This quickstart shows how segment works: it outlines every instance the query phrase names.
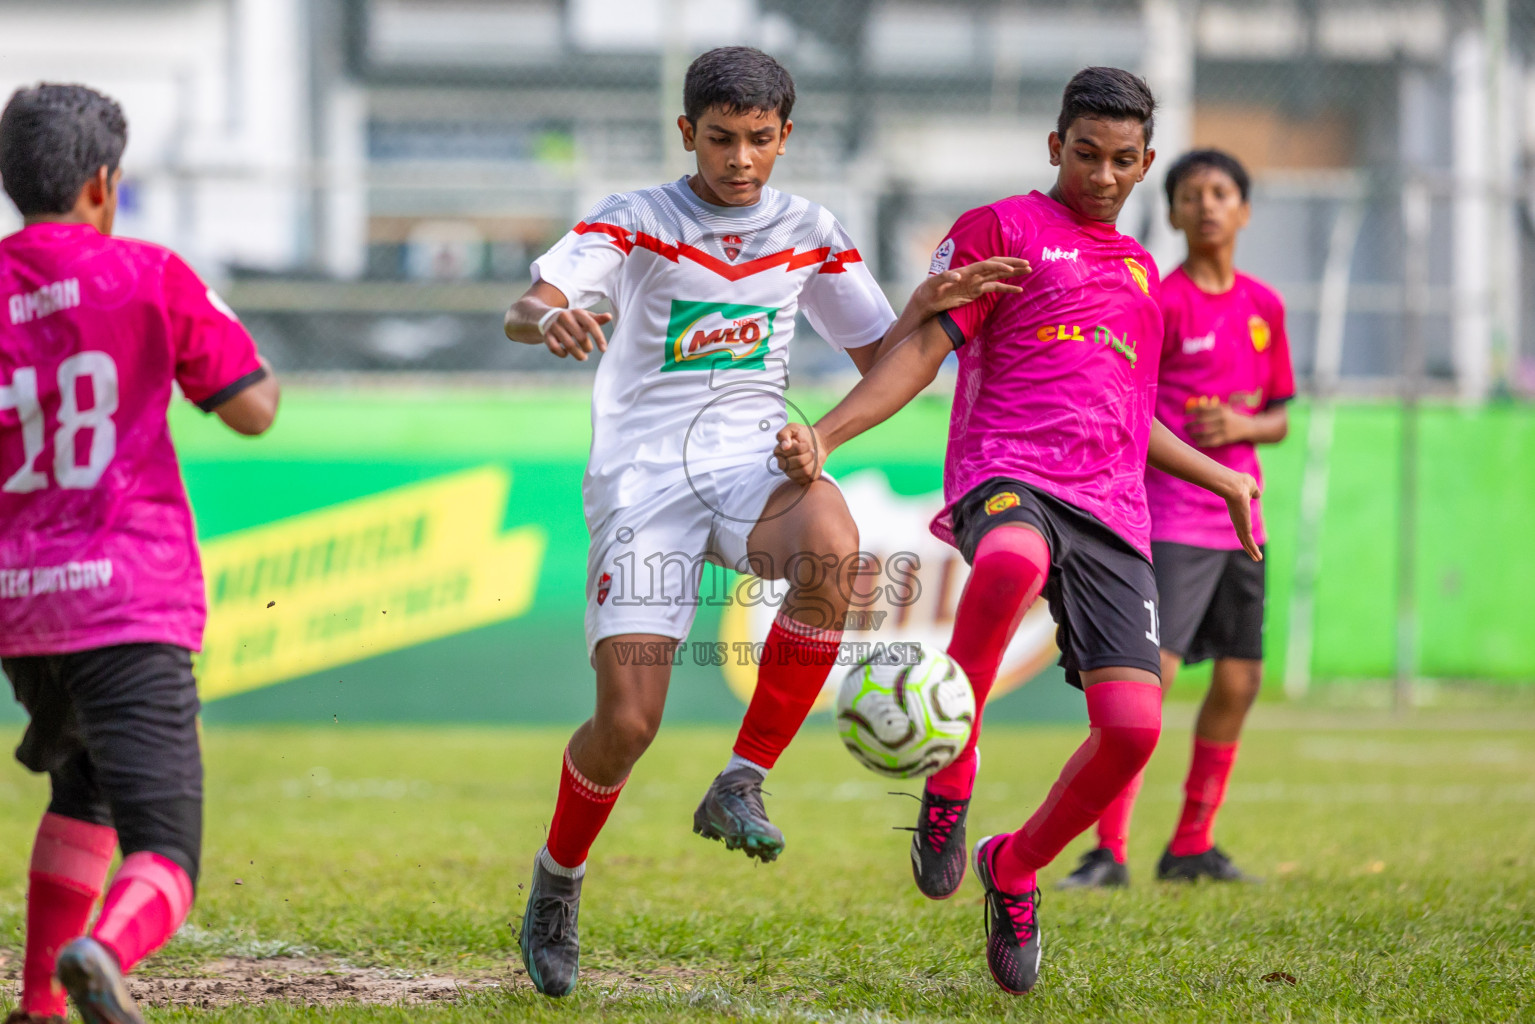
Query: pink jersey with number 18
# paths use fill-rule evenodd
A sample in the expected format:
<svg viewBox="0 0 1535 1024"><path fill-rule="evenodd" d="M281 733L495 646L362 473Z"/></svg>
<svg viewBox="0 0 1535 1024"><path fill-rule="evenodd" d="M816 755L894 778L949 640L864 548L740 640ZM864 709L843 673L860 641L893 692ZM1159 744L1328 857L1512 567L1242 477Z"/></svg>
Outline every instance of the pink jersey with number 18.
<svg viewBox="0 0 1535 1024"><path fill-rule="evenodd" d="M989 478L1004 477L1025 482L1094 516L1148 558L1150 524L1145 497L1144 476L1162 336L1156 264L1140 245L1108 224L1081 218L1054 199L1035 191L963 214L933 256L933 274L999 255L1029 260L1033 273L1015 280L1022 293L989 294L943 315L959 346L959 375L952 409L945 477L945 508L932 524L934 534L953 543L950 507L966 493Z"/></svg>
<svg viewBox="0 0 1535 1024"><path fill-rule="evenodd" d="M174 253L149 243L109 237L84 224L40 223L0 240L0 656L55 654L134 642L158 642L199 649L205 620L205 595L192 518L166 420L174 383L206 412L266 375L251 338L228 307Z"/></svg>

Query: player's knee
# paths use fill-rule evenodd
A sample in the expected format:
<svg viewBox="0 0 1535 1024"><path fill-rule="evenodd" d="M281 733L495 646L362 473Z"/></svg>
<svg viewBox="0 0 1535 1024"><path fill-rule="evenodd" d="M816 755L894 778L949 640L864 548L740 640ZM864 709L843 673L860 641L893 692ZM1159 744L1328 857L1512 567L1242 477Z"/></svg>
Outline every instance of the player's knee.
<svg viewBox="0 0 1535 1024"><path fill-rule="evenodd" d="M1037 531L1025 527L1007 526L990 530L977 545L973 561L972 578L998 600L1005 600L1038 589L1049 570L1051 557L1048 542Z"/></svg>
<svg viewBox="0 0 1535 1024"><path fill-rule="evenodd" d="M180 798L113 803L112 817L118 833L119 844L124 856L140 852L155 853L181 866L195 887L199 875L202 835L202 802L200 798L184 797Z"/></svg>
<svg viewBox="0 0 1535 1024"><path fill-rule="evenodd" d="M613 749L625 760L631 764L646 751L656 736L660 723L659 718L637 709L621 711L609 720L606 738Z"/></svg>

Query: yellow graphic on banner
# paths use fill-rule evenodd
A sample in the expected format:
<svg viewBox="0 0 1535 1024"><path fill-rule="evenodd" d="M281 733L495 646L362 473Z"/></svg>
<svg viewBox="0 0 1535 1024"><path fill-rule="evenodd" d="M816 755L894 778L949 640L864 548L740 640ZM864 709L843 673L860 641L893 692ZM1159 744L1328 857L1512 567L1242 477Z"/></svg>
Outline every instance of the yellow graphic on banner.
<svg viewBox="0 0 1535 1024"><path fill-rule="evenodd" d="M202 546L210 613L198 672L203 699L225 697L522 615L531 606L547 541L545 530L532 525L500 532L512 479L507 469L487 466L335 505L221 537Z"/></svg>

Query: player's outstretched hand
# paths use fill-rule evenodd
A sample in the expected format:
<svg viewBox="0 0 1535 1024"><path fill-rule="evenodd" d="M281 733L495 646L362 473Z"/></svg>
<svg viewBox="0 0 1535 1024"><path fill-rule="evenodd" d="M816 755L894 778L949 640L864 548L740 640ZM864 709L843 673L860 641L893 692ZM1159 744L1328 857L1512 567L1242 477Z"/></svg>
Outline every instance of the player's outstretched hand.
<svg viewBox="0 0 1535 1024"><path fill-rule="evenodd" d="M786 476L794 482L807 486L819 478L827 453L821 438L812 426L802 423L790 423L779 431L774 456Z"/></svg>
<svg viewBox="0 0 1535 1024"><path fill-rule="evenodd" d="M995 293L1017 293L1023 290L1019 285L1003 283L1007 280L1029 274L1032 268L1028 261L1012 257L995 257L930 276L921 287L926 290L925 303L932 315L967 304L984 294Z"/></svg>
<svg viewBox="0 0 1535 1024"><path fill-rule="evenodd" d="M1190 409L1186 426L1192 440L1199 448L1211 448L1247 440L1252 417L1244 416L1227 403L1216 400Z"/></svg>
<svg viewBox="0 0 1535 1024"><path fill-rule="evenodd" d="M1261 561L1264 557L1254 538L1252 518L1252 501L1260 496L1261 488L1255 478L1245 473L1230 471L1227 480L1218 491L1227 503L1229 515L1243 548L1254 561Z"/></svg>
<svg viewBox="0 0 1535 1024"><path fill-rule="evenodd" d="M597 351L606 352L606 339L600 327L614 319L610 313L593 314L583 309L564 309L552 319L544 333L544 341L547 348L558 357L574 356L578 361L585 361L595 345Z"/></svg>

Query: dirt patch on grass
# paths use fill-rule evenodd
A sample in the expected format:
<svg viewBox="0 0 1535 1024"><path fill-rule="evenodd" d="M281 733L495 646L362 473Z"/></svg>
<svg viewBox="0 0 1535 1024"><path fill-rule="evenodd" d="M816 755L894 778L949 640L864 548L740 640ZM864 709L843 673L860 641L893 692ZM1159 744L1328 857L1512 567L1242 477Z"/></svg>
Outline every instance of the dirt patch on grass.
<svg viewBox="0 0 1535 1024"><path fill-rule="evenodd" d="M196 976L131 976L127 984L139 1004L152 1007L211 1008L267 1002L284 1002L314 1006L349 1004L411 1005L456 1001L473 992L532 990L523 966L510 964L504 972L460 976L419 973L387 968L361 968L315 959L282 957L257 959L228 957L209 963ZM614 991L649 992L672 986L687 989L710 973L701 969L661 966L631 970L594 968L581 970L582 988ZM0 952L0 976L15 982L17 973ZM19 997L18 983L11 995Z"/></svg>
<svg viewBox="0 0 1535 1024"><path fill-rule="evenodd" d="M228 958L209 963L197 977L131 977L128 984L135 999L147 1006L208 1008L256 1002L282 1001L310 1005L331 1005L347 1003L397 1004L409 1005L456 1000L469 992L497 986L501 979L453 977L376 968L358 968L299 958L246 959Z"/></svg>

